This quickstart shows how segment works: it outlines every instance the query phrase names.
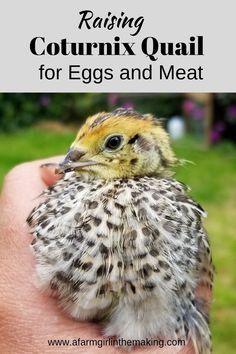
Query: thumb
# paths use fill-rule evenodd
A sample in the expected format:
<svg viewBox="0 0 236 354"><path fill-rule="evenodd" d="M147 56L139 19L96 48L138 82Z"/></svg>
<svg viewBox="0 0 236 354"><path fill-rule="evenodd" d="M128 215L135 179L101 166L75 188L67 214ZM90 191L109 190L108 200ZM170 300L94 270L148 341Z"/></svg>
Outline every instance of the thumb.
<svg viewBox="0 0 236 354"><path fill-rule="evenodd" d="M62 156L58 156L52 159L54 160L51 162L45 163L41 165L40 166L40 175L43 181L47 186L51 186L52 185L58 180L61 178L62 178L62 174L57 173L56 170L58 166L58 164L63 158Z"/></svg>

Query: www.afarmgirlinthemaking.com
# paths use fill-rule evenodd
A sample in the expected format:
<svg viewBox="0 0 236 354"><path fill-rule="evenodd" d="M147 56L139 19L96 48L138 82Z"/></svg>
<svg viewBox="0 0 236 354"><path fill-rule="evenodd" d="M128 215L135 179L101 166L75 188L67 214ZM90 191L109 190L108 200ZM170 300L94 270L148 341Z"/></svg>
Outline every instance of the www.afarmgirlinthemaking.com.
<svg viewBox="0 0 236 354"><path fill-rule="evenodd" d="M107 346L135 347L138 346L156 346L162 348L168 346L181 347L186 345L185 340L181 339L169 339L165 340L161 339L148 339L148 338L140 340L139 339L127 340L122 338L116 339L109 338L99 339L86 339L79 338L75 339L48 339L48 346L78 346L82 347L89 346L101 348Z"/></svg>

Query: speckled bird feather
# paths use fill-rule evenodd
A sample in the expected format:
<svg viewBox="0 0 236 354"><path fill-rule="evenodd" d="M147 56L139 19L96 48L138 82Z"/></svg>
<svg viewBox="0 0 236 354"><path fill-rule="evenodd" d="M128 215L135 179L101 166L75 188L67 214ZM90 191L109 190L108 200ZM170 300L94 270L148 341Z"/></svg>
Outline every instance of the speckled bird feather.
<svg viewBox="0 0 236 354"><path fill-rule="evenodd" d="M28 219L34 239L32 245L37 261L37 272L41 288L48 290L59 298L60 305L75 319L103 321L105 335L114 335L127 339L141 339L157 337L192 339L197 353L209 353L211 344L208 323L208 306L202 301L196 299L195 292L200 283L211 288L213 276L210 250L206 233L201 220L205 215L204 210L188 196L186 187L172 178L150 177L119 178L107 182L100 178L89 180L71 172L65 174L64 178L43 192L43 202L34 209Z"/></svg>

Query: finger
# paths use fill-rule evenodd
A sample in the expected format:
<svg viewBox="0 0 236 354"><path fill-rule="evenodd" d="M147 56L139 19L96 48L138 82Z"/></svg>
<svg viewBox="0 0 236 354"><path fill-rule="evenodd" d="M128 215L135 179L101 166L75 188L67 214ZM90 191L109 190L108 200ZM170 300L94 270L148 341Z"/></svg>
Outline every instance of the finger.
<svg viewBox="0 0 236 354"><path fill-rule="evenodd" d="M22 164L17 166L10 171L5 178L1 199L4 206L4 210L9 208L11 209L8 215L14 215L14 219L15 218L20 221L25 220L32 208L39 203L39 197L43 190L44 190L48 183L55 181L52 174L47 175L46 179L41 177L40 166L47 163L57 163L61 160L61 156L43 160L39 160ZM44 176L45 178L45 171Z"/></svg>
<svg viewBox="0 0 236 354"><path fill-rule="evenodd" d="M196 294L197 298L202 298L206 300L207 302L211 302L212 294L212 292L210 288L205 285L200 285L202 286L198 286L196 290Z"/></svg>
<svg viewBox="0 0 236 354"><path fill-rule="evenodd" d="M52 185L64 175L57 172L58 163L47 163L40 166L40 171L41 177L43 181L47 186L51 186ZM59 161L63 160L62 159L62 157L61 157Z"/></svg>

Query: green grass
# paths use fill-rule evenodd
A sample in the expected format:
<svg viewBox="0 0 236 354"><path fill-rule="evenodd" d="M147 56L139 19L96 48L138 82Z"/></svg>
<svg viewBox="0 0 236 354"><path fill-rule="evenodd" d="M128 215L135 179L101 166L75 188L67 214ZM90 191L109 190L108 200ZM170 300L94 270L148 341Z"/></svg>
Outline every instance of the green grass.
<svg viewBox="0 0 236 354"><path fill-rule="evenodd" d="M191 194L208 212L208 218L205 224L210 236L213 252L213 256L216 269L216 273L212 314L212 326L214 349L214 354L220 354L224 353L231 354L235 353L236 343L235 329L236 325L236 278L235 265L236 243L236 149L230 145L226 144L210 149L204 149L199 143L189 138L173 144L178 157L194 162L194 164L187 163L177 168L177 178L190 186L192 190ZM53 133L37 128L33 128L9 135L0 133L0 184L3 182L3 177L10 168L17 164L22 162L54 155L65 153L76 133L67 132L63 133Z"/></svg>
<svg viewBox="0 0 236 354"><path fill-rule="evenodd" d="M40 159L51 156L56 155L65 154L69 147L75 136L75 133L69 132L58 133L46 131L39 128L32 128L30 129L17 131L16 133L12 134L0 134L0 185L1 185L5 174L15 165L26 161L30 161L36 159Z"/></svg>

